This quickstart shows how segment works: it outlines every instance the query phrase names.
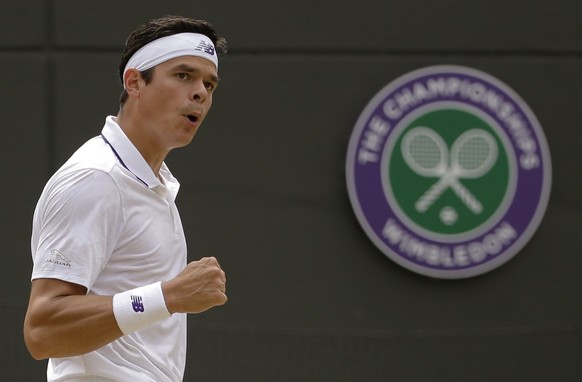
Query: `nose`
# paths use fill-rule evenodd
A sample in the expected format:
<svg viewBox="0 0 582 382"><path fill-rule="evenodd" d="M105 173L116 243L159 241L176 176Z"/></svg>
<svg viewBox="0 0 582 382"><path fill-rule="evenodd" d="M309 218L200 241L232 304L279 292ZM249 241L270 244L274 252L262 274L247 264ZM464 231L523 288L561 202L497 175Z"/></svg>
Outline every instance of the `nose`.
<svg viewBox="0 0 582 382"><path fill-rule="evenodd" d="M208 91L203 81L196 81L193 91L193 97L192 95L193 100L201 103L205 101L208 96Z"/></svg>

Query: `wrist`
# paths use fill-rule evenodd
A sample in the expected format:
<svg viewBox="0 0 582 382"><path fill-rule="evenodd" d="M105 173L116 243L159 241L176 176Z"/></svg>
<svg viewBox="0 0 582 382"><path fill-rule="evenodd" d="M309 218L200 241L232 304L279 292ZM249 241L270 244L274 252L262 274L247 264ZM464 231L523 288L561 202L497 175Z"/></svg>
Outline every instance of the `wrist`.
<svg viewBox="0 0 582 382"><path fill-rule="evenodd" d="M170 313L171 314L178 312L178 311L175 305L173 295L168 281L166 281L161 283L161 288L165 303L166 308Z"/></svg>
<svg viewBox="0 0 582 382"><path fill-rule="evenodd" d="M161 281L151 284L119 293L113 296L113 312L118 325L120 329L124 334L128 334L156 323L165 319L172 315L166 305L161 285Z"/></svg>

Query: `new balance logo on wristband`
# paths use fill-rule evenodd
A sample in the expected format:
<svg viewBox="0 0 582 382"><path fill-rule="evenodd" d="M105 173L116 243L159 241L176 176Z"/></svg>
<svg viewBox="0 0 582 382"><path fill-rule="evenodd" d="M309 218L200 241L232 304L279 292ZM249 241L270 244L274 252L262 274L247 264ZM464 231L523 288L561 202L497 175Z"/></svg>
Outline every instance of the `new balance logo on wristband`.
<svg viewBox="0 0 582 382"><path fill-rule="evenodd" d="M171 314L166 307L162 289L161 288L161 282L158 282L136 288L123 292L115 294L112 302L114 315L120 329L124 334L128 334L156 323L170 317ZM129 300L132 304L127 304ZM147 311L145 306L147 303Z"/></svg>
<svg viewBox="0 0 582 382"><path fill-rule="evenodd" d="M144 306L142 302L142 298L143 297L139 296L132 295L131 297L132 303L132 307L135 313L143 313L145 310Z"/></svg>

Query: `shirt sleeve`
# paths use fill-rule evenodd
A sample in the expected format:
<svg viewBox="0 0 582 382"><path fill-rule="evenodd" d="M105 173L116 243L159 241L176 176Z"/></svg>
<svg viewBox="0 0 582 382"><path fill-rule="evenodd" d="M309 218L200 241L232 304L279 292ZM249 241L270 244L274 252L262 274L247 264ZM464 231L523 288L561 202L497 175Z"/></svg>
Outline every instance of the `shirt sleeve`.
<svg viewBox="0 0 582 382"><path fill-rule="evenodd" d="M89 290L99 274L107 263L114 249L123 226L122 198L117 185L108 173L99 170L83 169L61 175L55 175L47 184L34 213L31 247L34 262L33 266L32 279L43 278L54 278L84 286Z"/></svg>

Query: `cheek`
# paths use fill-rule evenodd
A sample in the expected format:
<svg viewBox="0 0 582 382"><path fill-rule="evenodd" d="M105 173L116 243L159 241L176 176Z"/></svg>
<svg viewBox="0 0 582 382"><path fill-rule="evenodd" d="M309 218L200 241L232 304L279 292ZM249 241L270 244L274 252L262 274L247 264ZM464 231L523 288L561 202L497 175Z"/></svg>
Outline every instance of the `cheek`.
<svg viewBox="0 0 582 382"><path fill-rule="evenodd" d="M166 90L160 90L153 94L149 101L149 103L151 110L155 110L157 112L162 112L165 110L173 110L179 108L175 104L175 98L171 93Z"/></svg>

